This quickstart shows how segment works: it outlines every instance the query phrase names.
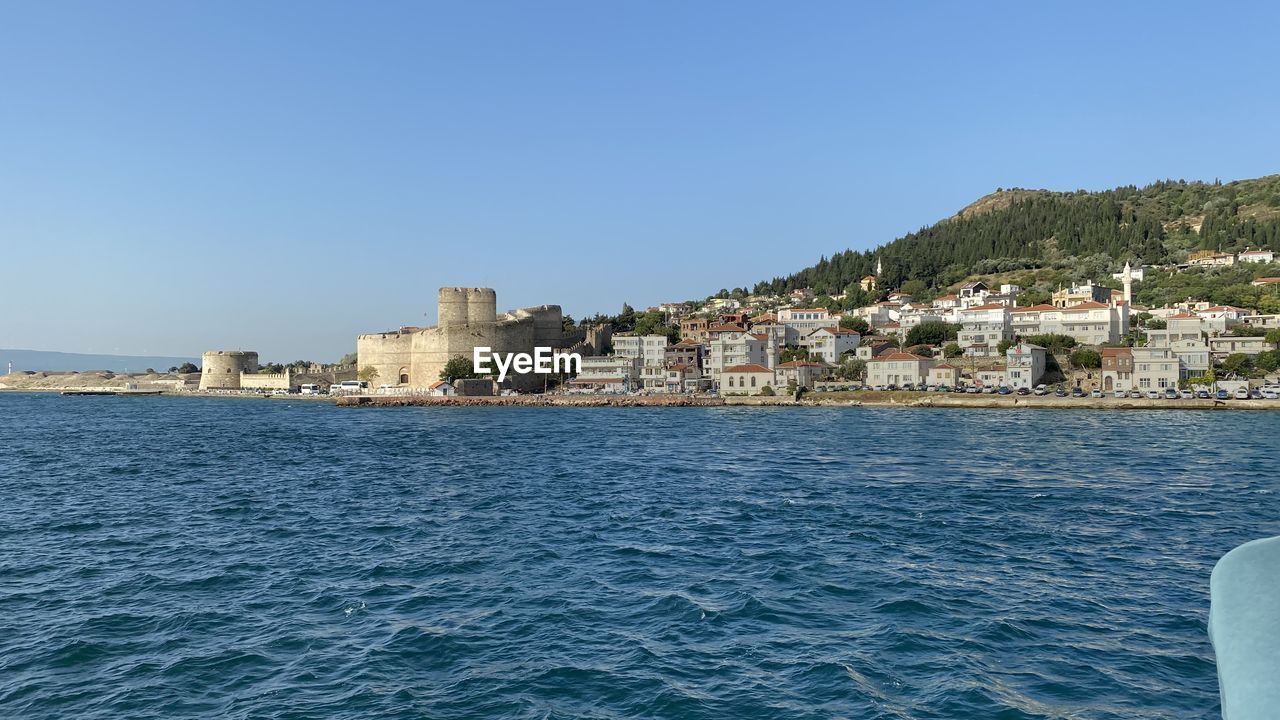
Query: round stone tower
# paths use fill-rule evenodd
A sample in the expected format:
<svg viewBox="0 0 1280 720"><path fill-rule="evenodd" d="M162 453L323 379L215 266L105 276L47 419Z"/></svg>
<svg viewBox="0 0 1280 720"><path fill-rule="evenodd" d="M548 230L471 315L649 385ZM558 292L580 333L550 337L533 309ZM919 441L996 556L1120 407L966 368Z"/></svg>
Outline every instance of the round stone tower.
<svg viewBox="0 0 1280 720"><path fill-rule="evenodd" d="M258 372L258 353L251 351L210 351L202 353L202 369L199 390L216 389L240 389L240 372L253 373Z"/></svg>
<svg viewBox="0 0 1280 720"><path fill-rule="evenodd" d="M491 288L469 288L465 290L467 299L467 320L469 325L476 325L491 324L496 322L496 291Z"/></svg>
<svg viewBox="0 0 1280 720"><path fill-rule="evenodd" d="M445 287L438 290L438 326L442 328L461 326L466 324L468 317L468 289L456 287Z"/></svg>

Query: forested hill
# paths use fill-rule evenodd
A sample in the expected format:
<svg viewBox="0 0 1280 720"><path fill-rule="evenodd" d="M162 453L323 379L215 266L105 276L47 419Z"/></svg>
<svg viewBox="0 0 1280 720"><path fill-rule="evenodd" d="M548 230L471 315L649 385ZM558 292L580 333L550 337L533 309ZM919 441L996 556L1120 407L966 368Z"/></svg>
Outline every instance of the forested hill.
<svg viewBox="0 0 1280 720"><path fill-rule="evenodd" d="M948 286L970 275L1049 266L1067 268L1087 258L1155 264L1183 260L1190 252L1202 249L1233 251L1260 247L1280 251L1280 175L1226 183L1164 181L1140 188L1131 186L1098 192L1055 192L1044 190L1000 190L983 198L948 219L902 237L871 251L842 251L792 275L758 283L752 292L773 294L809 287L820 293L837 294L875 270L877 256L884 264L880 288L892 288L914 278L934 287Z"/></svg>

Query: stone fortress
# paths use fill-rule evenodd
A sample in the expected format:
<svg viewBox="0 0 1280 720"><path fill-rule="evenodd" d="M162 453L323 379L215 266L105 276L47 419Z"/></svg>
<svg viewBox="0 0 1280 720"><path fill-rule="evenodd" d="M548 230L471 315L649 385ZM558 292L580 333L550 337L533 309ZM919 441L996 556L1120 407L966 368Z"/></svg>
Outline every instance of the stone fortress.
<svg viewBox="0 0 1280 720"><path fill-rule="evenodd" d="M310 383L327 386L334 383L356 379L355 366L313 365L302 372L295 372L286 367L283 373L259 373L259 355L255 351L231 351L209 351L202 354L201 372L199 390L286 390Z"/></svg>
<svg viewBox="0 0 1280 720"><path fill-rule="evenodd" d="M242 389L241 381L242 375L257 374L259 367L259 357L257 352L249 351L207 351L202 354L201 373L199 390L224 389Z"/></svg>
<svg viewBox="0 0 1280 720"><path fill-rule="evenodd" d="M501 353L533 353L535 347L547 347L593 355L608 338L594 332L589 339L583 331L565 333L560 305L545 305L519 309L500 315L496 311L496 292L490 288L445 287L438 290L438 324L433 327L402 327L398 330L360 335L357 339L358 373L361 378L373 377L369 384L374 387L384 384L408 388L426 389L439 380L440 373L451 358L461 356L470 361L475 347L482 346ZM506 379L513 389L524 392L543 390L544 377L536 374L512 374Z"/></svg>

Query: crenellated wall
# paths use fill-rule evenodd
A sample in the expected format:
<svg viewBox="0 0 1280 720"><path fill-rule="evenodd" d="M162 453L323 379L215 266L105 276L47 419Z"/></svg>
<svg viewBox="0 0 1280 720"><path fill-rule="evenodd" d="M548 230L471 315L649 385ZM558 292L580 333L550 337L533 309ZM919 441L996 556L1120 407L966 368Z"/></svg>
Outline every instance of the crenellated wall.
<svg viewBox="0 0 1280 720"><path fill-rule="evenodd" d="M256 373L258 369L258 353L251 351L209 351L202 354L202 367L199 389L241 389L240 373Z"/></svg>
<svg viewBox="0 0 1280 720"><path fill-rule="evenodd" d="M496 312L496 292L488 288L453 288L440 288L438 295L438 326L423 329L405 328L399 331L361 335L357 339L358 368L361 373L372 367L378 374L370 385L393 384L424 389L439 379L439 374L450 359L459 355L471 359L475 347L486 346L500 353L518 352L531 353L538 346L560 348L569 346L563 330L561 308L553 304L521 309L500 316ZM516 389L531 391L543 388L543 377L535 375L511 375L509 380Z"/></svg>

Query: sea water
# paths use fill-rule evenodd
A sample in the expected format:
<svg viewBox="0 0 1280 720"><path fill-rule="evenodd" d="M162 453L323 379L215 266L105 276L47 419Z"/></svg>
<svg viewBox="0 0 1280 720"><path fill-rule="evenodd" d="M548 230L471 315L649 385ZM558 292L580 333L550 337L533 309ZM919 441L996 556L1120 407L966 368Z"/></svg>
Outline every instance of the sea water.
<svg viewBox="0 0 1280 720"><path fill-rule="evenodd" d="M1 394L0 399L0 718L1214 718L1218 687L1206 629L1209 571L1218 557L1242 541L1280 533L1280 413L810 408L346 408L306 401Z"/></svg>

